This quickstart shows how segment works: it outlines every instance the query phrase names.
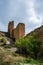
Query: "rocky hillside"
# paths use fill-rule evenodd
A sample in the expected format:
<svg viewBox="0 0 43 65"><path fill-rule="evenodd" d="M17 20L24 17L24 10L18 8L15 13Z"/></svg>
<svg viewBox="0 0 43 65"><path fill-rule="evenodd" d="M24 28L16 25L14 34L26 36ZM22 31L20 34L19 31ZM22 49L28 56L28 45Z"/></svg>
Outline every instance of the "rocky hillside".
<svg viewBox="0 0 43 65"><path fill-rule="evenodd" d="M0 43L2 38L3 39L4 38L6 44L8 44L12 45L14 41L10 38L8 37L8 33L6 32L0 31Z"/></svg>
<svg viewBox="0 0 43 65"><path fill-rule="evenodd" d="M42 26L38 28L26 35L26 37L32 35L33 37L34 32L38 34L37 35L40 40L42 44L41 45L42 50L43 48L43 24Z"/></svg>

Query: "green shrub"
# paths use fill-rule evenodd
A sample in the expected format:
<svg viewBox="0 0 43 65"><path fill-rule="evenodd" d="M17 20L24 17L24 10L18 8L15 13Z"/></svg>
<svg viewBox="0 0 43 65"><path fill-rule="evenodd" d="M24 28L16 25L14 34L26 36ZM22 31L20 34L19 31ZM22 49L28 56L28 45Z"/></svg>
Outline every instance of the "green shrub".
<svg viewBox="0 0 43 65"><path fill-rule="evenodd" d="M14 65L21 65L20 62L15 62Z"/></svg>
<svg viewBox="0 0 43 65"><path fill-rule="evenodd" d="M37 58L37 55L40 49L41 43L39 39L38 40L37 36L33 35L35 36L29 36L26 38L21 39L16 41L15 44L16 47L17 45L19 53L26 54L26 55L29 54L30 56L34 55L34 58Z"/></svg>
<svg viewBox="0 0 43 65"><path fill-rule="evenodd" d="M19 56L14 52L13 52L13 56L16 56L14 57Z"/></svg>
<svg viewBox="0 0 43 65"><path fill-rule="evenodd" d="M6 41L4 37L0 39L1 44L2 43L5 43Z"/></svg>
<svg viewBox="0 0 43 65"><path fill-rule="evenodd" d="M31 62L31 58L26 58L24 62L25 63L30 63Z"/></svg>
<svg viewBox="0 0 43 65"><path fill-rule="evenodd" d="M5 45L4 48L11 48L11 46L9 45Z"/></svg>
<svg viewBox="0 0 43 65"><path fill-rule="evenodd" d="M26 44L26 40L24 39L20 39L22 40L18 40L15 42L15 46L17 46L20 53L22 52L23 54L25 50L26 52L27 48L25 42Z"/></svg>

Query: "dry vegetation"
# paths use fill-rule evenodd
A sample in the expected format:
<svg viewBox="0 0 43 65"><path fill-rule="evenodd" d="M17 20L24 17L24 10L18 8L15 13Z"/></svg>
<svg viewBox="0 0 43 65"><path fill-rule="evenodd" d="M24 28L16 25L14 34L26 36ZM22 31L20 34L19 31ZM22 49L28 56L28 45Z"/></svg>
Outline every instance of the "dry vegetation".
<svg viewBox="0 0 43 65"><path fill-rule="evenodd" d="M21 56L20 55L15 53L16 49L17 48L13 48L7 49L9 48L6 49L2 47L0 47L0 63L3 62L9 62L10 64L11 65L15 63L16 62L21 62L25 60L25 57Z"/></svg>

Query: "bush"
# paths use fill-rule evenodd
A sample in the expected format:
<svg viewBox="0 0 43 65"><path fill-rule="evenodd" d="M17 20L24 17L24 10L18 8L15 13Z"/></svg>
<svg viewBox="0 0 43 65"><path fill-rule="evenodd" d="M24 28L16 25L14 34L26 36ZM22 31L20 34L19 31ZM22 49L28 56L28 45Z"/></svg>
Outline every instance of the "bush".
<svg viewBox="0 0 43 65"><path fill-rule="evenodd" d="M18 48L19 53L21 53L27 55L29 54L30 56L34 55L34 58L37 58L37 55L40 49L41 43L39 39L38 40L37 36L33 35L35 36L29 36L29 37L18 40L15 42L15 46L19 47Z"/></svg>
<svg viewBox="0 0 43 65"><path fill-rule="evenodd" d="M14 52L13 52L13 56L16 56L14 57L19 56Z"/></svg>
<svg viewBox="0 0 43 65"><path fill-rule="evenodd" d="M0 40L0 46L2 46L6 45L6 40L3 36Z"/></svg>
<svg viewBox="0 0 43 65"><path fill-rule="evenodd" d="M25 53L27 49L26 43L27 43L25 39L20 39L22 40L18 40L15 42L15 46L17 46L19 51L19 53L21 53L25 54Z"/></svg>
<svg viewBox="0 0 43 65"><path fill-rule="evenodd" d="M5 45L4 48L11 48L11 46L9 45Z"/></svg>
<svg viewBox="0 0 43 65"><path fill-rule="evenodd" d="M6 41L5 38L1 38L0 42L3 43L7 42Z"/></svg>
<svg viewBox="0 0 43 65"><path fill-rule="evenodd" d="M21 65L20 62L15 62L14 65Z"/></svg>
<svg viewBox="0 0 43 65"><path fill-rule="evenodd" d="M26 58L24 62L25 63L30 63L31 62L31 58Z"/></svg>

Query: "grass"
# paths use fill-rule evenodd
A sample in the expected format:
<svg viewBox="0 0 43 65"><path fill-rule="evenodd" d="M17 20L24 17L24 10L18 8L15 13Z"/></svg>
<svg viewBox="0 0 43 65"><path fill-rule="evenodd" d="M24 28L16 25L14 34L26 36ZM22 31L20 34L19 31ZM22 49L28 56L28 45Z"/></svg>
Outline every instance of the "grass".
<svg viewBox="0 0 43 65"><path fill-rule="evenodd" d="M10 62L2 62L1 65L10 65Z"/></svg>
<svg viewBox="0 0 43 65"><path fill-rule="evenodd" d="M19 63L28 64L37 64L41 62L38 60L33 59L31 58L27 58L15 53L15 50L12 48L7 48L1 47L0 50L0 64L2 65L10 65L11 62L11 65L13 64L14 65L19 65ZM8 61L8 62L7 63L7 61ZM2 64L1 63L2 61Z"/></svg>
<svg viewBox="0 0 43 65"><path fill-rule="evenodd" d="M14 52L11 54L16 57L18 56L18 54Z"/></svg>
<svg viewBox="0 0 43 65"><path fill-rule="evenodd" d="M11 48L11 46L7 45L5 45L4 48Z"/></svg>
<svg viewBox="0 0 43 65"><path fill-rule="evenodd" d="M24 62L23 60L23 63L30 64L40 64L42 62L40 60L36 60L32 58L26 58Z"/></svg>
<svg viewBox="0 0 43 65"><path fill-rule="evenodd" d="M16 54L14 49L12 48L8 48L0 47L0 64L2 65L3 64L7 64L9 62L12 64L16 62L19 63L17 62L22 62L25 58L22 56L18 56L20 55ZM8 62L7 63L7 61L8 61ZM2 63L1 64L1 62L2 62Z"/></svg>

